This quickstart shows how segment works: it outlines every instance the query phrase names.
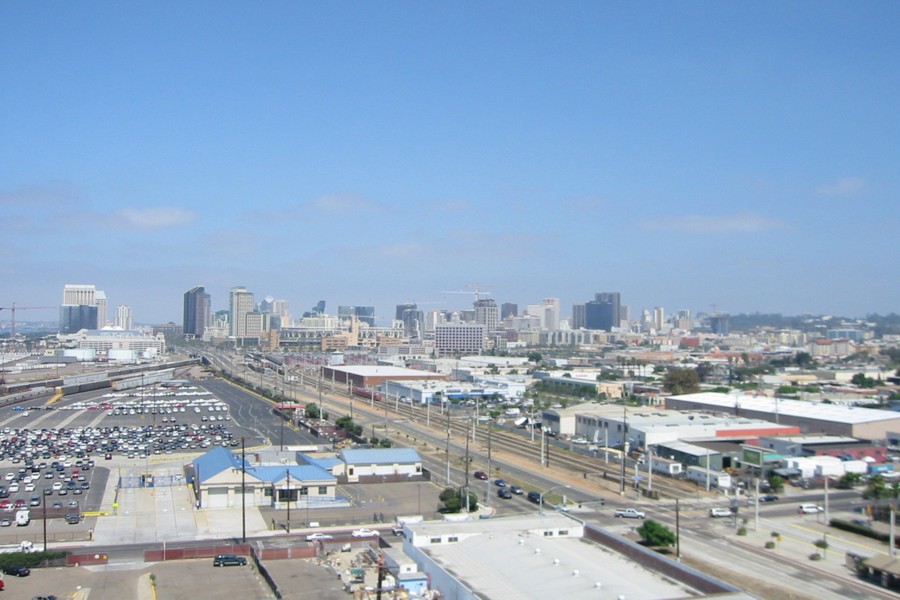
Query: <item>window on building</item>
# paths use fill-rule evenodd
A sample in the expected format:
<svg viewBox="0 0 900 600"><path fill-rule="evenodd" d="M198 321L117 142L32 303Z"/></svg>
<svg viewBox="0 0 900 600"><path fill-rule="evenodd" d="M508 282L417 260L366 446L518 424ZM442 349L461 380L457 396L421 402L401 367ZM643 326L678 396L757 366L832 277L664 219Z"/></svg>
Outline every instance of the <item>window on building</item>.
<svg viewBox="0 0 900 600"><path fill-rule="evenodd" d="M327 486L322 486L318 487L318 495L321 496L327 495L328 491L328 490Z"/></svg>
<svg viewBox="0 0 900 600"><path fill-rule="evenodd" d="M429 539L430 544L440 544L441 542L441 538L439 537L434 537Z"/></svg>

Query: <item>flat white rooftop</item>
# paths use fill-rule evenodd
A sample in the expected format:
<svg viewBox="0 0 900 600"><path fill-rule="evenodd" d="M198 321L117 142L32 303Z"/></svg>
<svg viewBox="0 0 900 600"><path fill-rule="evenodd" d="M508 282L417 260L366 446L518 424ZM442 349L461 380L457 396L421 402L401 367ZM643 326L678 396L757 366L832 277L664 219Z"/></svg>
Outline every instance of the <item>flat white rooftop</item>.
<svg viewBox="0 0 900 600"><path fill-rule="evenodd" d="M708 409L717 409L726 412L733 412L737 404L738 410L755 411L816 420L850 424L859 424L900 419L900 414L890 411L844 406L814 402L747 395L726 394L713 392L670 396L674 400L680 400L704 405Z"/></svg>
<svg viewBox="0 0 900 600"><path fill-rule="evenodd" d="M548 514L544 517L497 519L461 523L443 522L411 525L417 535L447 535L452 532L460 532L459 542L431 545L420 548L447 572L451 573L468 588L484 599L503 600L514 598L542 598L570 600L625 597L629 600L654 600L662 598L686 598L702 596L697 590L651 571L615 552L577 537L544 537L538 530L543 522L546 526L580 528L580 523L555 514Z"/></svg>

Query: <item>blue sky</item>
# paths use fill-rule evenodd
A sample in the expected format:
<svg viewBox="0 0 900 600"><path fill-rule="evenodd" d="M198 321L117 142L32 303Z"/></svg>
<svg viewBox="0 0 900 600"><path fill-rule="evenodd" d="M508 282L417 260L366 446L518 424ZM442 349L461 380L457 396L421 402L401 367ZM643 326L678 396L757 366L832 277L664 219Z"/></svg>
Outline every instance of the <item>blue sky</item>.
<svg viewBox="0 0 900 600"><path fill-rule="evenodd" d="M373 305L384 323L397 303L417 300L425 309L467 307L470 296L444 293L478 283L499 302L536 303L545 297L560 297L564 315L599 291L618 291L635 314L644 308L828 314L855 316L898 311L900 282L894 273L900 223L900 5L895 2L519 2L391 3L233 2L6 2L0 8L0 306L58 306L65 283L92 283L107 293L110 306L129 304L142 324L181 319L182 293L194 285L206 285L216 309L227 307L227 291L234 285L290 301L295 316L325 298L330 313L339 305ZM55 311L28 311L17 318L55 317Z"/></svg>

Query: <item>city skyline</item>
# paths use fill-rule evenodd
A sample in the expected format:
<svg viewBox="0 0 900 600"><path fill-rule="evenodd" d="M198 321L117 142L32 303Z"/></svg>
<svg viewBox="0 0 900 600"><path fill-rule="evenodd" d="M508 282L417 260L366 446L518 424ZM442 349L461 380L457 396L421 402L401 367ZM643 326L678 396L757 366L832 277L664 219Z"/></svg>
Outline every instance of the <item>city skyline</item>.
<svg viewBox="0 0 900 600"><path fill-rule="evenodd" d="M184 291L203 284L216 311L226 308L232 287L288 300L295 319L322 298L335 315L339 306L375 306L378 324L389 322L398 303L452 309L471 308L473 297L451 293L479 283L497 303L537 304L545 297L559 298L562 318L600 291L617 291L636 319L642 310L742 313L827 314L851 317L898 312L900 284L880 266L897 254L900 172L896 170L900 42L892 29L900 14L896 3L635 4L381 5L271 3L264 8L212 3L117 6L90 2L73 5L5 4L0 8L0 74L11 93L0 96L4 125L0 151L0 200L5 226L0 242L0 306L57 306L63 283L90 282L106 292L110 309L127 304L137 323L181 322ZM18 321L57 317L31 310L16 315Z"/></svg>

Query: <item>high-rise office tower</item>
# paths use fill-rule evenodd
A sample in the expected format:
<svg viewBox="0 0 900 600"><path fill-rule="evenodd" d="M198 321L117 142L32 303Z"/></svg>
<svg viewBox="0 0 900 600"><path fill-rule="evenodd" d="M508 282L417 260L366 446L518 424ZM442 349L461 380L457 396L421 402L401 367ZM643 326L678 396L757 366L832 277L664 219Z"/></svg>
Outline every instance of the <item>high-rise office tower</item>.
<svg viewBox="0 0 900 600"><path fill-rule="evenodd" d="M665 323L665 312L663 307L656 307L653 309L653 313L652 320L653 326L656 331L660 331Z"/></svg>
<svg viewBox="0 0 900 600"><path fill-rule="evenodd" d="M83 329L96 329L98 315L97 306L82 305L66 305L60 306L59 329L60 333L65 334L71 334L76 333Z"/></svg>
<svg viewBox="0 0 900 600"><path fill-rule="evenodd" d="M125 330L132 330L134 325L133 320L133 313L131 307L124 305L119 305L116 310L115 327Z"/></svg>
<svg viewBox="0 0 900 600"><path fill-rule="evenodd" d="M571 329L581 329L586 328L585 303L577 303L573 305L572 314L572 318Z"/></svg>
<svg viewBox="0 0 900 600"><path fill-rule="evenodd" d="M371 306L338 306L338 317L342 319L347 319L355 316L359 321L367 323L371 327L375 327L375 309Z"/></svg>
<svg viewBox="0 0 900 600"><path fill-rule="evenodd" d="M601 292L595 294L595 301L604 302L609 302L611 306L613 327L619 327L623 317L621 306L621 296L619 292Z"/></svg>
<svg viewBox="0 0 900 600"><path fill-rule="evenodd" d="M203 286L197 286L187 291L184 295L183 322L183 333L187 336L192 336L196 338L203 338L206 328L211 322L211 299Z"/></svg>
<svg viewBox="0 0 900 600"><path fill-rule="evenodd" d="M81 329L99 329L106 325L108 312L107 300L104 292L96 289L95 285L79 284L65 284L63 301L60 314L61 322L61 331L75 327L79 327L72 332L76 332ZM73 310L71 308L80 306L94 307L96 311ZM86 322L82 319L87 318L88 313L96 315L92 322ZM62 324L63 318L74 319L65 325ZM64 312L62 309L68 307Z"/></svg>
<svg viewBox="0 0 900 600"><path fill-rule="evenodd" d="M585 304L585 327L588 329L610 331L615 327L619 327L618 310L618 305L610 299L602 299L598 298Z"/></svg>
<svg viewBox="0 0 900 600"><path fill-rule="evenodd" d="M475 318L475 323L484 325L486 332L496 331L499 321L499 308L494 300L489 298L482 298L474 302Z"/></svg>
<svg viewBox="0 0 900 600"><path fill-rule="evenodd" d="M546 329L554 331L559 329L560 321L560 300L557 298L544 298L542 302L544 306L544 326Z"/></svg>
<svg viewBox="0 0 900 600"><path fill-rule="evenodd" d="M508 317L517 316L518 312L518 305L514 303L504 303L501 305L500 316L501 320L504 320Z"/></svg>
<svg viewBox="0 0 900 600"><path fill-rule="evenodd" d="M405 334L411 338L421 339L424 326L424 312L418 309L416 304L411 303L396 305L396 313L395 320L403 322Z"/></svg>
<svg viewBox="0 0 900 600"><path fill-rule="evenodd" d="M229 299L229 310L230 336L238 338L248 337L248 332L247 315L254 310L254 295L242 286L231 288Z"/></svg>

